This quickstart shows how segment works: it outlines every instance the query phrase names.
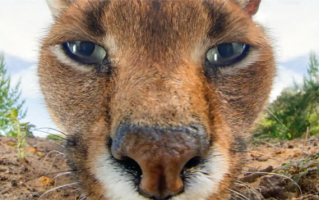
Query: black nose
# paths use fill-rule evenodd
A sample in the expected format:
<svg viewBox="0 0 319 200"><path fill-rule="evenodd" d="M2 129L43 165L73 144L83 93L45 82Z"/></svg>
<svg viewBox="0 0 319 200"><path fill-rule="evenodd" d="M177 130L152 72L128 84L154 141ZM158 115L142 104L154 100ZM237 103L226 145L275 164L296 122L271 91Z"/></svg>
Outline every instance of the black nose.
<svg viewBox="0 0 319 200"><path fill-rule="evenodd" d="M195 158L204 157L208 151L209 147L209 140L207 139L207 135L203 128L196 126L187 126L179 128L174 128L166 129L155 127L142 127L125 124L118 128L112 143L111 150L114 157L119 160L133 159L138 164L142 171L142 176L139 186L139 190L140 194L146 197L159 200L163 200L176 195L182 192L184 188L184 185L180 175L184 167Z"/></svg>

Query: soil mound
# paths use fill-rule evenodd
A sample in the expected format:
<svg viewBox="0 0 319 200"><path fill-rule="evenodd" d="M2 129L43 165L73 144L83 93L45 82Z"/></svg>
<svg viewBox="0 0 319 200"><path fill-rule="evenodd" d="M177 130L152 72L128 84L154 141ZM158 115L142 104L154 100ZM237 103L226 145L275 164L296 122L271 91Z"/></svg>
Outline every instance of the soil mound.
<svg viewBox="0 0 319 200"><path fill-rule="evenodd" d="M306 141L301 139L291 141L272 143L263 141L251 142L248 147L248 153L246 163L241 176L237 180L232 190L232 199L237 200L261 200L265 199L276 200L292 199L297 200L319 200L319 137L312 137ZM42 138L28 138L29 147L24 147L27 154L26 161L18 162L16 142L16 138L0 137L0 199L13 200L50 200L54 199L61 200L81 200L85 198L78 189L78 185L72 178L64 157L61 141L54 141Z"/></svg>

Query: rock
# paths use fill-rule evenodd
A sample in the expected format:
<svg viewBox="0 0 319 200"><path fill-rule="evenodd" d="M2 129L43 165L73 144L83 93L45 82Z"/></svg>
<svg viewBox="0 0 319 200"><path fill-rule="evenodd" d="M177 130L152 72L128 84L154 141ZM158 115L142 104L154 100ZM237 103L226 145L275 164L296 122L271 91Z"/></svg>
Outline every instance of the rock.
<svg viewBox="0 0 319 200"><path fill-rule="evenodd" d="M12 187L14 187L18 186L17 180L11 180L10 182Z"/></svg>
<svg viewBox="0 0 319 200"><path fill-rule="evenodd" d="M31 147L33 148L28 148L28 152L34 154L38 153L37 152L37 148L35 147Z"/></svg>
<svg viewBox="0 0 319 200"><path fill-rule="evenodd" d="M277 149L275 152L275 154L282 154L283 152L283 150L281 149Z"/></svg>
<svg viewBox="0 0 319 200"><path fill-rule="evenodd" d="M246 199L255 200L264 200L263 196L261 195L259 191L250 187L248 187L244 185L238 185L235 191L239 193L232 193L232 200L242 200L248 198ZM243 198L243 196L246 197L247 198ZM240 196L241 194L242 196Z"/></svg>
<svg viewBox="0 0 319 200"><path fill-rule="evenodd" d="M261 156L263 157L259 157L257 160L257 161L264 162L268 161L269 159L269 157L265 156Z"/></svg>
<svg viewBox="0 0 319 200"><path fill-rule="evenodd" d="M261 155L256 153L252 153L249 155L253 158L257 158L261 157Z"/></svg>
<svg viewBox="0 0 319 200"><path fill-rule="evenodd" d="M247 171L250 172L254 172L258 171L258 168L254 167L249 168Z"/></svg>
<svg viewBox="0 0 319 200"><path fill-rule="evenodd" d="M256 181L256 179L260 177L260 174L250 174L248 175L243 177L238 180L245 183L251 183Z"/></svg>
<svg viewBox="0 0 319 200"><path fill-rule="evenodd" d="M262 178L259 185L261 190L261 194L262 194L264 198L270 198L272 197L278 199L287 199L287 197L284 186L286 185L286 184L285 180L282 177L274 175L272 176L267 176Z"/></svg>
<svg viewBox="0 0 319 200"><path fill-rule="evenodd" d="M19 174L23 174L27 172L28 170L28 168L24 165L20 168L19 173Z"/></svg>
<svg viewBox="0 0 319 200"><path fill-rule="evenodd" d="M273 166L269 166L263 169L259 170L259 172L272 172L273 170Z"/></svg>
<svg viewBox="0 0 319 200"><path fill-rule="evenodd" d="M300 152L294 152L293 157L299 157L300 156Z"/></svg>
<svg viewBox="0 0 319 200"><path fill-rule="evenodd" d="M261 172L261 173L254 173L252 170L252 173L239 179L242 183L243 182L251 183L256 181L256 179L265 175L268 175L266 174L267 172L271 172L273 171L273 167L271 166L269 166L266 168L258 171ZM264 174L262 174L263 171L264 172L266 173Z"/></svg>
<svg viewBox="0 0 319 200"><path fill-rule="evenodd" d="M8 179L8 178L4 176L0 176L0 181L7 181Z"/></svg>
<svg viewBox="0 0 319 200"><path fill-rule="evenodd" d="M291 144L288 144L288 149L293 149L295 147Z"/></svg>
<svg viewBox="0 0 319 200"><path fill-rule="evenodd" d="M7 144L5 145L14 146L12 147L16 146L16 143L12 141L9 141L4 143Z"/></svg>
<svg viewBox="0 0 319 200"><path fill-rule="evenodd" d="M32 192L32 197L40 197L41 196L41 192L34 192L33 194Z"/></svg>
<svg viewBox="0 0 319 200"><path fill-rule="evenodd" d="M54 184L54 180L50 179L49 177L43 176L39 178L39 179L42 183L44 186L49 185L53 185Z"/></svg>

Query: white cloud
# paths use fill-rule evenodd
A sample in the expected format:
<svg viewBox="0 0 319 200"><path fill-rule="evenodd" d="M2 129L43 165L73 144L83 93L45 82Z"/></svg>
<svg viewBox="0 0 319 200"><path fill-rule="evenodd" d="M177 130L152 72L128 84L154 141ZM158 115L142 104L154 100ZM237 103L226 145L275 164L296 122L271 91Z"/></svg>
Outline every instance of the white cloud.
<svg viewBox="0 0 319 200"><path fill-rule="evenodd" d="M290 86L293 86L294 80L297 84L301 84L303 81L303 75L295 72L281 65L280 65L278 66L277 67L277 75L276 75L272 90L270 97L270 102L274 101L284 88L286 88Z"/></svg>
<svg viewBox="0 0 319 200"><path fill-rule="evenodd" d="M20 71L16 73L11 76L11 85L13 86L17 84L19 80L21 80L21 84L20 87L22 91L22 98L27 98L32 99L39 98L42 96L39 85L38 81L37 70L37 66L32 66L28 68Z"/></svg>
<svg viewBox="0 0 319 200"><path fill-rule="evenodd" d="M29 61L36 61L37 59L38 51L41 38L45 35L47 29L52 22L51 15L47 6L45 0L1 0L0 13L0 52L3 51L7 54L11 54Z"/></svg>
<svg viewBox="0 0 319 200"><path fill-rule="evenodd" d="M318 17L316 17L319 7L319 0L263 0L260 6L260 10L254 19L266 27L268 32L274 40L274 43L278 61L282 62L301 56L308 54L311 51L315 51L319 55L319 22Z"/></svg>

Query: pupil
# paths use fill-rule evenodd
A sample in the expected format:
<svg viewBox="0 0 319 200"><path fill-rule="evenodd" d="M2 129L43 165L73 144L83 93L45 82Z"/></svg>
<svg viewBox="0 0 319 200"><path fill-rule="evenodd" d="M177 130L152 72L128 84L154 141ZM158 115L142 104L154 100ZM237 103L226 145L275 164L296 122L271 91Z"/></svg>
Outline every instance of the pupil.
<svg viewBox="0 0 319 200"><path fill-rule="evenodd" d="M234 50L232 43L226 43L218 45L218 51L221 57L225 58L232 57L234 54L235 53Z"/></svg>
<svg viewBox="0 0 319 200"><path fill-rule="evenodd" d="M81 42L79 45L77 50L81 55L88 56L92 55L92 52L93 54L95 48L95 44L90 42Z"/></svg>

